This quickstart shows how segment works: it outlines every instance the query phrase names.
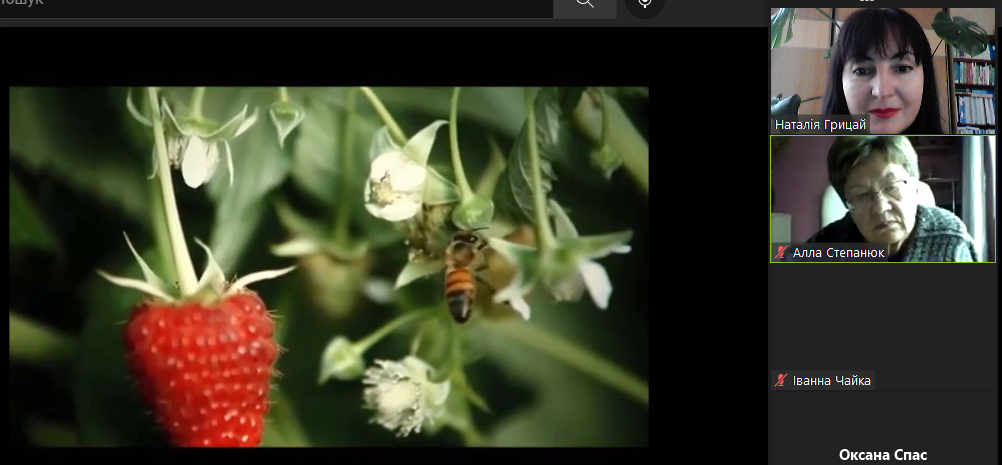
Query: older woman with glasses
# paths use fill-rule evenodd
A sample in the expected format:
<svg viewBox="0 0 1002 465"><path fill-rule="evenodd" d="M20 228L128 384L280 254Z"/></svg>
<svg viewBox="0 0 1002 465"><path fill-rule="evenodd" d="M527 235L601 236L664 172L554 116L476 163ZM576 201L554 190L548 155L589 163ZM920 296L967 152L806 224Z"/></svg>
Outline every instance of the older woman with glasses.
<svg viewBox="0 0 1002 465"><path fill-rule="evenodd" d="M889 244L890 261L911 262L967 262L978 261L974 243L963 222L950 211L934 206L923 205L919 202L920 188L917 154L906 136L870 136L866 137L838 137L830 149L828 156L828 173L831 184L849 210L843 218L827 225L807 242L865 242Z"/></svg>

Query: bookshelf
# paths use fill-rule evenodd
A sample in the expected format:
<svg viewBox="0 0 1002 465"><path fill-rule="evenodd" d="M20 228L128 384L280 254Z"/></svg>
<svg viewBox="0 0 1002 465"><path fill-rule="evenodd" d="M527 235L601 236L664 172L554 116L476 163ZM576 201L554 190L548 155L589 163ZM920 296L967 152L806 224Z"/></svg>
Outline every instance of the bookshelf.
<svg viewBox="0 0 1002 465"><path fill-rule="evenodd" d="M951 129L954 134L996 134L997 122L996 82L997 76L996 53L996 35L989 35L989 48L982 54L976 57L967 56L955 48L950 47L949 59L950 83Z"/></svg>

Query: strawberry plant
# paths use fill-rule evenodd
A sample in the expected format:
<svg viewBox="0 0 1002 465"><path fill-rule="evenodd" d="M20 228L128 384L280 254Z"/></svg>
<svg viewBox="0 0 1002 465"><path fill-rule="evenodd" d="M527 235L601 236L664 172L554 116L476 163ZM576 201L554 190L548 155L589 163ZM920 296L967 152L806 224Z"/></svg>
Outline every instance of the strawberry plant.
<svg viewBox="0 0 1002 465"><path fill-rule="evenodd" d="M646 380L646 277L648 158L645 88L202 88L105 89L100 92L33 88L11 88L11 361L20 368L12 370L12 396L34 400L12 405L12 428L23 432L22 442L41 445L221 447L647 445L648 384ZM474 280L470 320L457 324L447 310L445 283L449 245L459 230L476 230L487 242ZM13 388L52 384L53 392ZM40 372L52 381L31 381Z"/></svg>

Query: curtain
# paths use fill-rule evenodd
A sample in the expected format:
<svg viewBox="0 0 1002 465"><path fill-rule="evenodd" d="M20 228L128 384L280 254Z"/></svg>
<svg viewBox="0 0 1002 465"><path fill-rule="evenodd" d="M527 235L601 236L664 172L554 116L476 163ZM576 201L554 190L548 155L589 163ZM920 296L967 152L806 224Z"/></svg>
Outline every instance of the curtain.
<svg viewBox="0 0 1002 465"><path fill-rule="evenodd" d="M987 234L986 197L986 172L984 164L985 144L985 136L965 136L963 147L962 198L962 218L968 229L973 239L981 261L987 261L988 253L985 239Z"/></svg>

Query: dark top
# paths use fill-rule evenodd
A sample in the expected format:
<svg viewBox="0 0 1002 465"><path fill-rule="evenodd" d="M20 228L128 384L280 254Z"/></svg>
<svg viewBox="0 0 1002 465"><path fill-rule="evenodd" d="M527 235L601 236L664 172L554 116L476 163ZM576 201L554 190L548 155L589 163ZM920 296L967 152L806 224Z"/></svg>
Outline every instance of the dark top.
<svg viewBox="0 0 1002 465"><path fill-rule="evenodd" d="M891 262L974 262L978 260L973 240L969 234L964 223L952 212L935 206L917 205L914 230L896 256L889 257ZM849 242L866 242L847 211L844 217L826 226L810 238L806 242L826 242L830 243Z"/></svg>

